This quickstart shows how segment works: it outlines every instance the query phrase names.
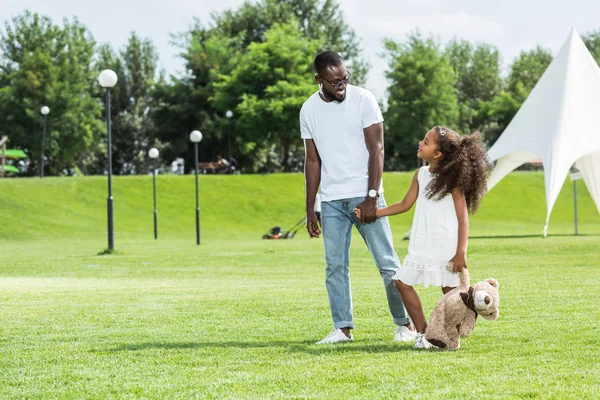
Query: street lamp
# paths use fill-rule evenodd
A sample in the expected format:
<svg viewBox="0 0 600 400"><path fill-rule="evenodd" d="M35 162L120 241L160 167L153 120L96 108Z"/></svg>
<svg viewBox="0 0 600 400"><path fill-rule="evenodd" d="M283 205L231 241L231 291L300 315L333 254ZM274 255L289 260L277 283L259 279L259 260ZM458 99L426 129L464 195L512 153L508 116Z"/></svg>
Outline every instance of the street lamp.
<svg viewBox="0 0 600 400"><path fill-rule="evenodd" d="M157 224L157 211L156 188L156 171L155 160L159 155L159 151L155 148L151 148L148 153L149 156L152 160L153 189L154 209L154 236L156 240L158 235Z"/></svg>
<svg viewBox="0 0 600 400"><path fill-rule="evenodd" d="M202 133L197 130L193 130L189 136L190 140L194 143L195 149L195 161L194 165L195 173L196 202L196 233L197 245L200 245L200 213L199 206L198 183L198 144L202 139Z"/></svg>
<svg viewBox="0 0 600 400"><path fill-rule="evenodd" d="M106 69L99 74L98 79L100 86L106 89L106 115L107 137L108 169L108 190L107 207L108 229L108 247L109 251L114 251L114 224L113 207L112 184L112 153L111 130L110 103L110 89L116 85L118 79L116 73L110 69Z"/></svg>
<svg viewBox="0 0 600 400"><path fill-rule="evenodd" d="M225 115L228 120L227 134L228 138L228 159L227 161L231 163L232 156L231 149L231 119L234 115L232 111L228 110Z"/></svg>
<svg viewBox="0 0 600 400"><path fill-rule="evenodd" d="M50 111L49 107L45 106L43 106L40 111L43 117L43 128L42 143L41 152L40 173L40 178L44 178L45 157L44 155L45 151L45 147L46 125L46 118Z"/></svg>

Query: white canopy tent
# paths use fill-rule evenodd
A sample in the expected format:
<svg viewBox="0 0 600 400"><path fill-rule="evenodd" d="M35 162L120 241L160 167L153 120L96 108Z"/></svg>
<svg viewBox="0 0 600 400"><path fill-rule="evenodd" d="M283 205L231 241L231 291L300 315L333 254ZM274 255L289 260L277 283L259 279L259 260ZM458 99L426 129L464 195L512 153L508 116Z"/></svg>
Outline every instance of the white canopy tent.
<svg viewBox="0 0 600 400"><path fill-rule="evenodd" d="M547 215L543 233L547 235L550 214L569 171L573 163L580 170L584 181L600 213L600 69L574 28L569 37L544 73L506 129L490 149L488 155L492 161L498 160L488 180L488 190L492 188L511 171L523 164L537 158L542 160L544 171Z"/></svg>

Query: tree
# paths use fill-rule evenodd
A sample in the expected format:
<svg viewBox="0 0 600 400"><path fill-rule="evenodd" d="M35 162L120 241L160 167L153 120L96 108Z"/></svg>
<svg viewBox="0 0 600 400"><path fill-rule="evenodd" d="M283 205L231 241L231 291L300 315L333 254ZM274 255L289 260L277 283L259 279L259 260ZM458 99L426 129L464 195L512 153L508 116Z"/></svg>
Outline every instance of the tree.
<svg viewBox="0 0 600 400"><path fill-rule="evenodd" d="M482 102L489 102L501 93L503 83L500 74L500 58L498 50L494 47L486 44L480 44L473 46L470 42L454 40L448 44L445 51L449 58L456 76L456 86L459 109L459 120L457 128L460 132L469 133L482 130L485 135L486 126L489 120L480 118L480 110Z"/></svg>
<svg viewBox="0 0 600 400"><path fill-rule="evenodd" d="M51 111L47 118L48 131L46 138L46 166L48 174L72 174L80 167L84 167L88 154L101 144L102 122L100 118L101 107L94 97L92 90L96 77L92 64L95 42L88 30L75 19L71 22L65 18L62 27L53 24L49 18L26 11L5 24L5 32L0 32L0 66L2 86L0 90L0 133L9 135L12 145L26 150L30 158L29 176L39 173L41 150L41 123L40 108L44 105L50 106Z"/></svg>
<svg viewBox="0 0 600 400"><path fill-rule="evenodd" d="M236 10L213 15L213 27L224 37L241 37L241 45L244 49L251 43L264 41L266 32L270 30L274 24L281 24L291 21L296 21L303 37L321 42L321 50L326 49L338 52L346 61L356 83L364 82L368 68L368 63L360 57L360 43L354 31L345 22L344 15L338 0L260 0L256 2L246 2Z"/></svg>
<svg viewBox="0 0 600 400"><path fill-rule="evenodd" d="M596 62L600 64L600 30L585 33L582 38L586 46L596 61Z"/></svg>
<svg viewBox="0 0 600 400"><path fill-rule="evenodd" d="M510 93L504 90L496 97L492 101L482 102L479 112L479 118L484 119L488 121L485 136L485 141L490 148L504 130L521 107L522 103L518 100ZM522 98L525 90L520 83L515 89L519 91L518 98Z"/></svg>
<svg viewBox="0 0 600 400"><path fill-rule="evenodd" d="M299 127L298 116L302 105L307 98L315 92L311 62L320 42L305 39L299 31L295 22L282 25L275 24L265 35L265 41L261 43L251 43L244 54L238 60L235 67L229 75L223 75L217 84L214 100L215 106L220 109L234 109L239 116L238 127L241 134L240 139L251 144L251 148L255 154L260 154L259 150L269 150L274 145L281 149L281 157L280 164L284 171L289 171L293 168L288 161L294 149L303 146L299 136Z"/></svg>
<svg viewBox="0 0 600 400"><path fill-rule="evenodd" d="M439 44L430 38L425 39L418 34L410 34L406 43L397 43L391 40L385 40L385 46L389 60L389 69L385 72L390 84L389 89L388 108L385 113L386 127L385 152L386 169L404 170L418 166L416 155L417 144L429 129L436 125L456 126L459 117L455 84L456 78L448 57L441 50Z"/></svg>
<svg viewBox="0 0 600 400"><path fill-rule="evenodd" d="M158 58L155 48L149 39L140 39L136 33L132 33L126 45L118 56L107 44L99 49L99 59L97 65L98 72L103 69L109 68L114 70L119 78L117 84L111 91L111 108L113 147L113 174L129 174L144 173L150 167L150 161L147 155L150 148L163 146L156 140L156 131L149 114L153 108L152 95L154 88L156 73L156 63ZM104 158L105 150L96 158L100 161L94 172L104 171Z"/></svg>
<svg viewBox="0 0 600 400"><path fill-rule="evenodd" d="M552 60L552 54L539 46L535 49L528 52L521 52L518 58L512 63L507 81L507 89L494 99L483 102L479 111L479 118L483 120L487 120L487 126L485 138L488 146L492 145L506 128L544 72L547 68Z"/></svg>
<svg viewBox="0 0 600 400"><path fill-rule="evenodd" d="M511 65L507 83L507 90L514 98L522 103L529 94L551 62L553 57L549 51L538 45L535 49L528 52L521 52L518 58Z"/></svg>
<svg viewBox="0 0 600 400"><path fill-rule="evenodd" d="M151 115L157 130L157 138L168 144L164 152L164 159L172 159L176 157L184 157L188 165L193 165L194 152L188 138L189 133L196 128L205 133L200 148L200 159L213 160L217 153L222 153L225 146L227 122L223 111L215 109L210 100L216 91L214 85L220 74L228 74L233 67L233 60L237 59L240 38L222 37L201 27L197 27L191 38L186 52L182 54L188 74L180 78L172 77L168 80L163 77L159 80L153 93L153 111ZM243 149L237 149L238 143L233 140L234 154L240 158L240 164L244 165Z"/></svg>
<svg viewBox="0 0 600 400"><path fill-rule="evenodd" d="M184 155L189 164L194 157L186 135L193 129L199 129L205 133L199 157L212 159L226 148L228 132L233 132L232 148L242 169L253 170L271 165L276 170L282 161L283 150L272 146L257 146L264 138L264 132L242 130L237 111L231 122L224 117L226 109L217 107L210 100L215 94L215 83L220 75L230 75L251 43L265 43L267 33L275 24L284 25L290 22L296 23L296 29L304 39L317 41L321 45L314 50L313 58L320 49L328 48L337 51L346 59L355 83L359 83L366 77L367 63L360 58L359 42L354 32L345 24L343 13L337 0L260 0L256 2L247 1L237 9L213 14L209 23L204 24L199 21L188 31L175 37L175 42L182 50L187 72L184 76L160 81L154 93L157 112L152 115L159 129L161 141L170 142L164 154L173 157ZM310 67L312 57L306 64ZM283 103L286 95L281 93ZM248 136L252 136L253 140L247 140Z"/></svg>

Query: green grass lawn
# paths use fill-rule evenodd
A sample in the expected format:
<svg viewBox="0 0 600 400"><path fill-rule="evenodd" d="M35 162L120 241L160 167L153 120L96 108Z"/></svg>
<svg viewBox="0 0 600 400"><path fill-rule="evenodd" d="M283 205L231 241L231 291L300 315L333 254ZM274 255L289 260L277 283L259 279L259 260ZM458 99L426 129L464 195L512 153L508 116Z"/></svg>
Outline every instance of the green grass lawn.
<svg viewBox="0 0 600 400"><path fill-rule="evenodd" d="M105 178L0 180L0 202L4 229L0 234L0 398L507 398L600 398L600 302L596 293L600 282L600 217L583 186L580 196L580 237L573 236L572 185L566 184L552 216L548 239L540 236L545 217L541 174L512 174L486 197L480 213L472 218L468 260L473 281L495 276L500 282L501 314L497 321L478 320L474 331L457 352L413 351L410 345L391 342L394 330L381 281L366 248L355 233L350 255L356 328L354 342L323 346L313 345L329 332L332 325L324 283L323 243L301 234L289 241L264 241L259 238L272 224L291 225L302 216L302 175L202 177L202 246L195 246L193 177L160 177L159 186L160 239L152 239L151 181L142 176L115 179L116 255L97 255L106 247ZM385 175L387 202L400 198L410 178L408 174ZM391 218L398 254L404 256L408 243L400 238L410 225L410 215ZM441 295L438 288L419 289L427 315Z"/></svg>

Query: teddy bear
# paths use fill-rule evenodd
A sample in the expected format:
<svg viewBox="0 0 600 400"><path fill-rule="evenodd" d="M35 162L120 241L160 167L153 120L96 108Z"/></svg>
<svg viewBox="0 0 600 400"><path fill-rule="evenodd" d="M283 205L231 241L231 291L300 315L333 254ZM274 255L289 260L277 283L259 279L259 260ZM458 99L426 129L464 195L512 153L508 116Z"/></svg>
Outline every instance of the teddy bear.
<svg viewBox="0 0 600 400"><path fill-rule="evenodd" d="M496 279L490 278L470 286L470 280L468 271L465 267L462 271L458 272L460 281L459 286L444 295L438 302L431 315L429 324L426 330L425 339L435 346L448 350L457 350L460 346L460 337L467 337L474 328L477 316L481 315L484 319L495 320L499 317L499 283Z"/></svg>

